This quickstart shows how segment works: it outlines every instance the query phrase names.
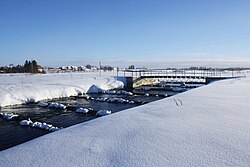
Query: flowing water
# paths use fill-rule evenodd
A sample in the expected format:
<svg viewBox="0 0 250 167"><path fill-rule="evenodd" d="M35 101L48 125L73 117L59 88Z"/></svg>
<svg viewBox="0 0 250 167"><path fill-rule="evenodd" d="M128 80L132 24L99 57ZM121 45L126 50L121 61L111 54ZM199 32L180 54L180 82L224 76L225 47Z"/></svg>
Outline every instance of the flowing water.
<svg viewBox="0 0 250 167"><path fill-rule="evenodd" d="M19 115L19 119L8 121L0 117L0 151L14 146L25 142L35 138L46 134L51 132L35 128L24 126L20 126L18 121L29 118L33 121L45 122L54 125L54 126L66 128L70 126L90 120L96 118L96 111L101 110L111 110L113 113L137 106L164 98L163 96L154 96L151 94L168 94L172 95L177 93L172 92L162 91L146 91L152 96L135 95L131 96L127 95L121 95L99 94L92 94L88 96L95 98L102 98L106 97L108 98L119 97L130 100L138 102L133 104L125 103L116 103L100 102L93 100L88 100L84 98L76 97L67 98L61 99L54 99L48 102L56 102L73 106L71 109L62 110L45 107L38 107L37 104L28 104L1 108L0 112L7 113L15 113ZM93 111L91 111L86 114L80 113L76 113L74 110L79 107L88 108L93 108ZM146 93L141 90L135 92L139 94Z"/></svg>

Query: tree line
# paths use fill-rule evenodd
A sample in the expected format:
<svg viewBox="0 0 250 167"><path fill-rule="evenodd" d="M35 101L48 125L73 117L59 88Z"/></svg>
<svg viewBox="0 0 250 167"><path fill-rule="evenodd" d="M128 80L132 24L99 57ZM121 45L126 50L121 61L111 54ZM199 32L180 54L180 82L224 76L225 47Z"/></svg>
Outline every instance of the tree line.
<svg viewBox="0 0 250 167"><path fill-rule="evenodd" d="M38 71L38 66L39 66L37 62L34 60L30 61L26 60L24 64L24 65L11 66L7 66L1 67L0 68L1 73L34 73L32 74L40 73L39 69Z"/></svg>

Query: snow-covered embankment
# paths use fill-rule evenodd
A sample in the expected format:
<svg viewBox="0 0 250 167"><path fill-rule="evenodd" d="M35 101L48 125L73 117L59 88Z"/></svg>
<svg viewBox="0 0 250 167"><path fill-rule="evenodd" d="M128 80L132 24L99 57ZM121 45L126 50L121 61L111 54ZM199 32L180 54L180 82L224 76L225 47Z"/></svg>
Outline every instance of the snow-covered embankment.
<svg viewBox="0 0 250 167"><path fill-rule="evenodd" d="M106 90L114 88L119 88L123 87L123 83L115 80L114 77L110 77L115 74L108 72L102 73L102 77L98 77L98 73L76 73L54 74L33 75L29 74L0 74L0 107L10 105L21 104L29 102L33 102L45 99L49 99L63 97L67 97L81 93L92 92L98 90Z"/></svg>

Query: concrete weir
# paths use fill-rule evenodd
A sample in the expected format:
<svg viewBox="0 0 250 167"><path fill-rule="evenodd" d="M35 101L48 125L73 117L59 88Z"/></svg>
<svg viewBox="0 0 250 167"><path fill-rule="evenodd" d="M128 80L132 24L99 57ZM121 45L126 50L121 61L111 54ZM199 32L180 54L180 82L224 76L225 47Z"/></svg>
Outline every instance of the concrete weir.
<svg viewBox="0 0 250 167"><path fill-rule="evenodd" d="M124 89L129 91L133 90L134 86L133 85L141 78L128 77L124 77L123 81L122 81L124 84ZM227 79L238 78L236 77L206 77L205 80L206 81L202 84L209 84L216 81ZM195 83L197 83L195 82L190 82L194 84ZM201 84L201 82L197 82L199 84ZM173 82L176 83L180 83L178 82Z"/></svg>
<svg viewBox="0 0 250 167"><path fill-rule="evenodd" d="M123 82L124 84L124 89L128 91L129 91L133 90L133 86L134 80L133 82L133 77L127 77L120 76L116 77L117 80Z"/></svg>
<svg viewBox="0 0 250 167"><path fill-rule="evenodd" d="M117 76L117 80L122 81L124 84L124 88L127 90L131 90L133 89L133 85L135 85L142 80L148 79L150 83L150 78L152 83L154 79L162 78L166 78L167 82L174 83L197 83L208 84L212 82L220 80L229 79L240 77L243 77L241 76L235 76L235 74L233 71L221 70L214 70L216 69L208 70L192 70L194 71L186 70L176 70L156 69L149 69L145 70L124 70L123 72L124 76ZM130 74L128 75L125 74Z"/></svg>

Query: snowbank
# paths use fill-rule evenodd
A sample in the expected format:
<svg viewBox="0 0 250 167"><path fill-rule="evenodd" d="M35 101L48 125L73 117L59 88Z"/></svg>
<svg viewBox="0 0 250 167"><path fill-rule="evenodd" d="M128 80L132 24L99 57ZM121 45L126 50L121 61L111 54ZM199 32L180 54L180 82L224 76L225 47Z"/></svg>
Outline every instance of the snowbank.
<svg viewBox="0 0 250 167"><path fill-rule="evenodd" d="M88 94L95 93L102 93L103 90L97 86L96 85L92 85L88 90L87 92Z"/></svg>
<svg viewBox="0 0 250 167"><path fill-rule="evenodd" d="M123 87L123 83L115 80L114 77L110 77L115 73L109 72L105 72L102 77L98 77L98 73L76 73L54 74L33 75L31 74L0 74L0 107L3 106L33 102L45 99L49 99L62 97L66 97L79 94L80 93L86 93L90 88L93 89L92 85L101 90L106 90L115 88L119 88Z"/></svg>
<svg viewBox="0 0 250 167"><path fill-rule="evenodd" d="M226 80L218 82L161 100L96 119L91 121L76 125L51 134L46 135L10 149L0 152L0 157L1 165L6 167L25 166L104 166L190 166L249 166L250 162L250 135L249 131L250 123L250 83L250 78L243 78L239 79Z"/></svg>

